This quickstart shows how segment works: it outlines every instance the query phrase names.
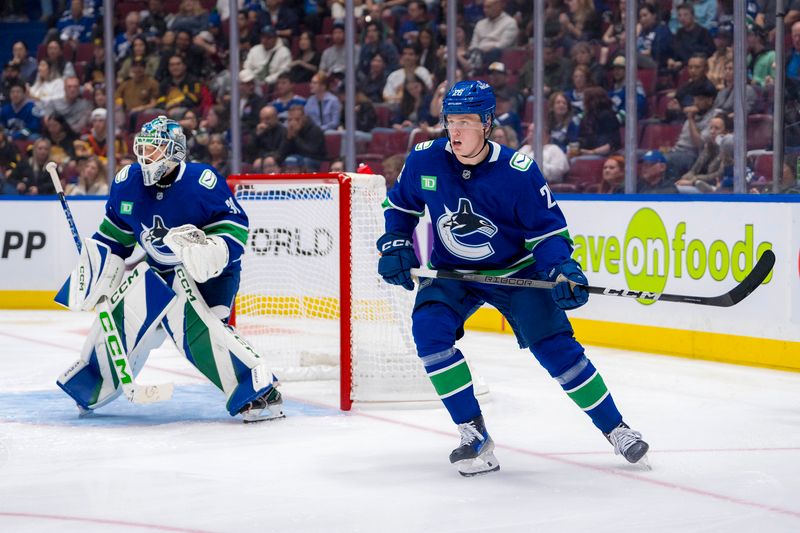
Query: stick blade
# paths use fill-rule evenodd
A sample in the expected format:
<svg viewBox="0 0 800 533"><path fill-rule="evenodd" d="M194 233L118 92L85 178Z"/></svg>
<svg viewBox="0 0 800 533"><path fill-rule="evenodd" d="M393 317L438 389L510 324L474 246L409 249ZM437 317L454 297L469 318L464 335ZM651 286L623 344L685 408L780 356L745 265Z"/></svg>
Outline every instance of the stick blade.
<svg viewBox="0 0 800 533"><path fill-rule="evenodd" d="M751 271L740 284L724 295L720 296L718 301L713 304L716 305L727 307L737 304L745 298L760 286L773 269L776 259L774 251L767 249L763 253Z"/></svg>
<svg viewBox="0 0 800 533"><path fill-rule="evenodd" d="M170 383L155 385L138 385L134 387L129 398L132 403L141 404L146 404L167 401L171 399L174 389L174 385Z"/></svg>

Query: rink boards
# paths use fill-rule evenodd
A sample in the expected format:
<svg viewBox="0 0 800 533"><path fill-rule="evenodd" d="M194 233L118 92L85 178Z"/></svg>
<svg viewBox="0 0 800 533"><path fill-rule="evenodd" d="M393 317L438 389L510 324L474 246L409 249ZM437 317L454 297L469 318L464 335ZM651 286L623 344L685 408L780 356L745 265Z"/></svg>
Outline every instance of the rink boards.
<svg viewBox="0 0 800 533"><path fill-rule="evenodd" d="M596 296L584 307L570 313L579 338L586 343L764 366L800 370L800 205L792 197L654 196L627 197L623 200L574 195L558 201L568 220L575 247L574 257L581 263L592 285L704 296L723 294L740 281L764 249L773 249L778 259L773 273L758 290L732 309L663 302L648 305L634 300ZM0 199L0 308L35 309L56 308L51 299L73 265L77 255L58 202L54 198ZM92 235L103 216L104 198L76 198L69 201L82 236ZM496 311L484 307L470 320L470 327L508 332L508 326ZM418 234L423 256L430 229L423 228Z"/></svg>

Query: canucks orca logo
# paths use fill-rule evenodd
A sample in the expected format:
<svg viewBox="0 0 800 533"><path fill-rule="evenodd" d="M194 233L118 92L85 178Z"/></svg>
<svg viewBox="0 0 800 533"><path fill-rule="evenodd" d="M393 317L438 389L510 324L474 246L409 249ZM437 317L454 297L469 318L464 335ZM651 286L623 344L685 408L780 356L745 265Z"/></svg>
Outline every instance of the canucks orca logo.
<svg viewBox="0 0 800 533"><path fill-rule="evenodd" d="M492 255L494 251L488 240L498 231L497 226L489 219L474 212L471 202L467 199L461 197L456 212L451 212L445 204L445 213L438 218L436 225L438 234L442 242L450 253L460 258L475 261L484 259Z"/></svg>
<svg viewBox="0 0 800 533"><path fill-rule="evenodd" d="M164 265L175 265L181 263L177 257L163 241L170 228L165 227L163 220L158 214L153 217L153 226L149 228L142 223L142 231L140 234L140 241L143 247L149 256L156 261Z"/></svg>

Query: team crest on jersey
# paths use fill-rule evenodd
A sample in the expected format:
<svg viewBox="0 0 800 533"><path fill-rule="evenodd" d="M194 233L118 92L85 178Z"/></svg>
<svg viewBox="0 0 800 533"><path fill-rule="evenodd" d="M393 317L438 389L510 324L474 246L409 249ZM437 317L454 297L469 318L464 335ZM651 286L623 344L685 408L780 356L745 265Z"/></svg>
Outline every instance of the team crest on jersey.
<svg viewBox="0 0 800 533"><path fill-rule="evenodd" d="M465 198L460 198L456 212L450 211L445 204L445 213L438 218L436 225L439 237L446 249L455 256L463 259L475 261L482 260L492 255L494 251L489 241L498 230L497 226L489 219L475 212L470 201Z"/></svg>
<svg viewBox="0 0 800 533"><path fill-rule="evenodd" d="M169 230L164 224L163 219L158 215L154 215L152 227L148 227L142 224L142 230L140 234L140 240L142 246L150 257L161 264L168 265L175 265L181 262L178 258L163 241Z"/></svg>

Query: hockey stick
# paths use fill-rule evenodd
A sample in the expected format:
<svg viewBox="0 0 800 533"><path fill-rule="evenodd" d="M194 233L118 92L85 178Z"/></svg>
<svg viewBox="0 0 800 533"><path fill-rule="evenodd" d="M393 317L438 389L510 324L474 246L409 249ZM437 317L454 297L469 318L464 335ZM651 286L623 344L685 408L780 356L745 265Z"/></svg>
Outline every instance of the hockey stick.
<svg viewBox="0 0 800 533"><path fill-rule="evenodd" d="M122 342L106 297L102 297L95 307L98 313L107 351L113 361L114 370L126 398L133 403L144 404L169 400L172 396L174 387L172 383L146 386L137 384L133 377L133 370ZM57 164L49 161L44 168L50 176L58 195L79 255L82 250L81 239L68 204L66 200L57 170ZM124 291L127 287L119 287L116 292Z"/></svg>
<svg viewBox="0 0 800 533"><path fill-rule="evenodd" d="M742 282L729 291L721 295L710 297L673 294L610 288L593 286L583 286L589 293L639 299L650 301L666 301L723 307L730 307L740 302L757 288L764 281L771 271L775 262L775 255L769 248L761 256L751 271ZM505 286L544 289L551 289L555 286L556 282L515 278L509 278L478 274L464 273L449 271L411 268L411 274L419 277L447 279Z"/></svg>

